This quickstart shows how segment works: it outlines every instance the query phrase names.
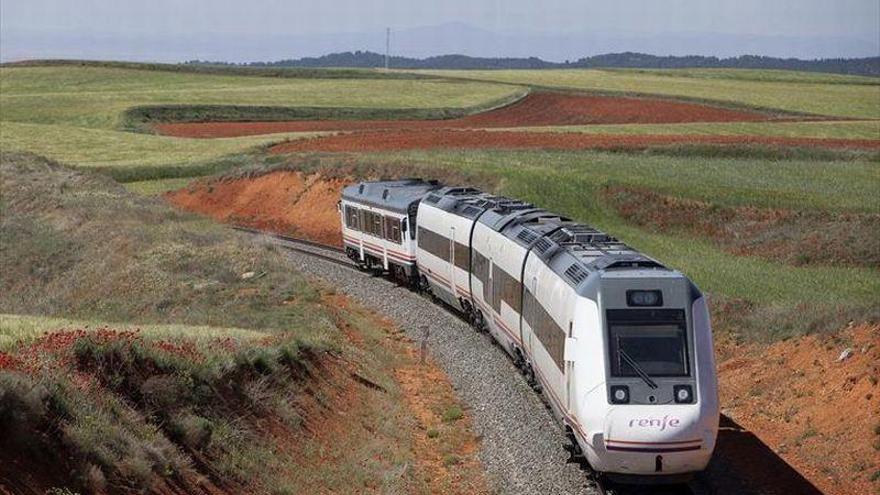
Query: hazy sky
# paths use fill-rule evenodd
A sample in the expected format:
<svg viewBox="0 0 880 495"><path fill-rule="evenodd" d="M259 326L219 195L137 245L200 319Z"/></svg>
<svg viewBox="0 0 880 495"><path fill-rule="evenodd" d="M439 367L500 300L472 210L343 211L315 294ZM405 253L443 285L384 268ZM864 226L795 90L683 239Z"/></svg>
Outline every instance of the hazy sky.
<svg viewBox="0 0 880 495"><path fill-rule="evenodd" d="M411 0L324 0L320 1L236 0L1 0L0 5L0 28L6 42L10 42L15 50L27 49L28 39L35 36L51 51L45 36L110 37L121 41L120 53L125 52L125 38L180 38L205 35L213 36L244 37L380 32L387 26L397 30L457 22L498 33L613 33L630 36L660 36L670 33L712 33L743 36L808 37L843 37L880 45L880 0L629 0L610 1L574 0L449 0L430 2Z"/></svg>

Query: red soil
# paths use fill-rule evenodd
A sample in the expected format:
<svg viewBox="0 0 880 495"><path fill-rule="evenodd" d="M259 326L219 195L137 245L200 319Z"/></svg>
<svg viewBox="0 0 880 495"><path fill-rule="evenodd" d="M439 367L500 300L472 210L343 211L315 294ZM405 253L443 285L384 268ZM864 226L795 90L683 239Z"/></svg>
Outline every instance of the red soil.
<svg viewBox="0 0 880 495"><path fill-rule="evenodd" d="M747 144L804 147L880 149L880 140L860 139L829 139L747 136L641 135L619 135L501 131L460 131L435 129L429 130L395 131L368 131L289 141L272 147L271 153L308 152L374 152L400 150L447 148L464 149L556 149L563 150L641 148L660 145L686 144L704 144L727 145Z"/></svg>
<svg viewBox="0 0 880 495"><path fill-rule="evenodd" d="M880 326L867 324L850 327L834 335L812 335L775 343L768 347L751 344L741 345L724 342L717 343L719 383L724 414L756 434L761 440L823 492L829 495L873 493L880 487L880 480L871 481L880 466L880 335ZM778 470L768 469L768 457L726 455L736 471L749 474L748 478L767 493L802 493L792 486L780 486ZM852 355L843 361L838 359L845 348L851 349Z"/></svg>
<svg viewBox="0 0 880 495"><path fill-rule="evenodd" d="M208 138L229 137L287 132L338 131L389 129L456 129L599 124L718 122L763 121L773 119L770 115L753 111L736 110L660 99L602 96L575 95L560 93L534 93L509 106L460 118L444 120L312 120L277 122L209 122L156 124L154 128L161 134L193 138Z"/></svg>
<svg viewBox="0 0 880 495"><path fill-rule="evenodd" d="M207 215L220 221L312 239L330 245L342 245L340 222L336 208L336 204L346 183L338 179L322 179L320 175L304 176L300 172L280 171L258 177L208 183L197 183L184 189L167 193L165 198L177 207Z"/></svg>

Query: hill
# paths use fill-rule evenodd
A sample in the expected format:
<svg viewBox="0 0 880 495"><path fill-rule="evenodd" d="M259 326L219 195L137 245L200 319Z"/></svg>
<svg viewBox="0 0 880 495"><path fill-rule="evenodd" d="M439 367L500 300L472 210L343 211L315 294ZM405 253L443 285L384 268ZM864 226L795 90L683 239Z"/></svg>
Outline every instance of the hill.
<svg viewBox="0 0 880 495"><path fill-rule="evenodd" d="M720 68L776 69L872 76L880 77L880 57L854 58L847 59L841 58L808 60L750 55L725 58L710 56L660 56L630 52L604 54L581 58L573 62L567 61L561 63L546 61L536 57L521 58L477 57L455 54L418 58L392 56L389 61L389 67L408 69L536 69L571 68ZM384 54L368 51L332 53L318 57L308 57L267 62L255 62L238 65L254 67L300 67L304 68L337 67L364 68L384 67ZM223 62L208 62L195 60L187 63L194 65L223 65Z"/></svg>

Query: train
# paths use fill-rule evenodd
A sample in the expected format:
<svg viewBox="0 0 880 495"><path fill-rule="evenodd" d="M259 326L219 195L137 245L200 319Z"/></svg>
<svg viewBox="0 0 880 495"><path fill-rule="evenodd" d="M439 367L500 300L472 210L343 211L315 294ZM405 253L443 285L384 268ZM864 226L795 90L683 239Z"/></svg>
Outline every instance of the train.
<svg viewBox="0 0 880 495"><path fill-rule="evenodd" d="M597 229L517 199L490 194L471 187L457 187L420 179L363 181L343 188L339 209L345 254L366 270L378 270L446 304L466 317L478 330L487 332L508 354L532 386L541 393L570 438L569 451L598 475L621 483L682 483L706 468L716 444L719 419L717 379L707 299L689 278Z"/></svg>

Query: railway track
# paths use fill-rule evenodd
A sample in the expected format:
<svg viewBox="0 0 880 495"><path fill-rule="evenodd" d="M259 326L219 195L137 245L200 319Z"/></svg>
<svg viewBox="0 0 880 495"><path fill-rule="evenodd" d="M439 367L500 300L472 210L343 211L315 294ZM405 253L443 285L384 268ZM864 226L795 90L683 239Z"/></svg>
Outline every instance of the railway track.
<svg viewBox="0 0 880 495"><path fill-rule="evenodd" d="M233 229L255 235L267 237L273 240L274 244L284 249L304 254L321 259L325 261L357 271L361 271L357 265L346 257L343 250L340 248L308 240L260 230L242 226L233 226Z"/></svg>
<svg viewBox="0 0 880 495"><path fill-rule="evenodd" d="M369 274L346 256L342 248L313 241L242 226L233 226L234 229L248 234L270 238L274 244L284 249L320 259L365 275ZM593 486L599 495L710 495L712 490L700 489L692 483L686 484L661 486L653 485L640 486L636 485L618 485L593 475L589 467L580 466L588 474ZM440 304L446 311L468 323L460 314L444 304Z"/></svg>

